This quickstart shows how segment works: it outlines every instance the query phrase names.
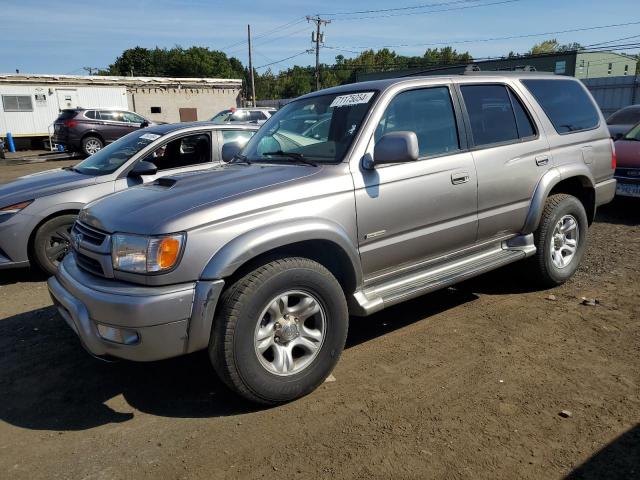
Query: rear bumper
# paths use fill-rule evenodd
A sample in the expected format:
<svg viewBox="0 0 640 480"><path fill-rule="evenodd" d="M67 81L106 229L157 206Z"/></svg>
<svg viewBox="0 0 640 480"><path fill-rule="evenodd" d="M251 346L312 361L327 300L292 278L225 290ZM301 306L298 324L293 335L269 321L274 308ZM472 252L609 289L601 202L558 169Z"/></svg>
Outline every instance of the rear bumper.
<svg viewBox="0 0 640 480"><path fill-rule="evenodd" d="M595 203L596 207L606 204L612 201L615 195L616 191L616 186L617 182L615 178L613 178L602 182L596 183L595 188Z"/></svg>
<svg viewBox="0 0 640 480"><path fill-rule="evenodd" d="M93 355L119 358L137 361L153 361L177 356L205 348L208 344L215 307L224 282L220 280L209 282L199 282L161 287L140 286L97 277L81 270L75 263L73 255L68 255L60 266L56 275L48 280L49 293L61 316L77 335L85 348ZM135 332L137 340L130 344L121 343L103 338L98 329L98 325L128 332Z"/></svg>

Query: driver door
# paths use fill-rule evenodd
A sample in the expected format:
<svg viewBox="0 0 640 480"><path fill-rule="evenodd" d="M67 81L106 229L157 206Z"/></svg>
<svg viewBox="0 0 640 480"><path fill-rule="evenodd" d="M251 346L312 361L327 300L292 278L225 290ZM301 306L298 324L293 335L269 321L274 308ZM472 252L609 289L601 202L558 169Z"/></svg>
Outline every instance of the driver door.
<svg viewBox="0 0 640 480"><path fill-rule="evenodd" d="M474 244L477 233L477 177L473 156L465 149L459 111L449 86L435 86L401 91L390 101L369 144L368 153L373 156L374 143L387 133L395 131L413 131L418 139L420 156L419 161L381 165L372 170L363 169L361 163L354 175L359 245L363 272L366 280L453 252Z"/></svg>

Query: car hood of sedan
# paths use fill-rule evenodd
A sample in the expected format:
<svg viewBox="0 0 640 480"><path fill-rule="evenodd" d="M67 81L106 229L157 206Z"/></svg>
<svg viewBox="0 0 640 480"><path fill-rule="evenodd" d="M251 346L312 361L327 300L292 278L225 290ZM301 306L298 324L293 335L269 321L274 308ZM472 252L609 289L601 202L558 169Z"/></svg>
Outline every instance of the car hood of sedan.
<svg viewBox="0 0 640 480"><path fill-rule="evenodd" d="M617 159L617 166L625 168L640 168L640 141L628 140L619 140L615 142L615 146Z"/></svg>
<svg viewBox="0 0 640 480"><path fill-rule="evenodd" d="M69 190L79 188L97 183L97 176L85 175L69 169L55 169L24 176L5 184L0 184L0 207L6 206L25 201L31 200Z"/></svg>
<svg viewBox="0 0 640 480"><path fill-rule="evenodd" d="M269 189L275 194L269 198L275 203L283 201L283 197L272 190L314 175L323 168L303 165L262 164L242 165L224 165L205 171L193 172L161 178L152 183L125 190L88 204L80 213L80 220L89 225L107 232L125 232L139 234L170 233L163 230L171 225L182 230L187 230L206 220L219 220L220 210L216 215L210 210L238 199L256 195ZM258 209L266 206L255 204L252 208Z"/></svg>

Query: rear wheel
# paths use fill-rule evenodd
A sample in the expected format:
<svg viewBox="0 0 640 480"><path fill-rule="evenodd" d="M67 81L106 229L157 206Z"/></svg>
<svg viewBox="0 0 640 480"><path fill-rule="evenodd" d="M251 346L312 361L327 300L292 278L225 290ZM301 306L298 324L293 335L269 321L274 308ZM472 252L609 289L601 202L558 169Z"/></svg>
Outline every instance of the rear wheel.
<svg viewBox="0 0 640 480"><path fill-rule="evenodd" d="M551 287L562 284L574 274L578 267L586 246L588 230L588 222L584 206L577 198L567 194L554 194L547 198L538 230L534 234L537 251L531 262L534 275L542 286Z"/></svg>
<svg viewBox="0 0 640 480"><path fill-rule="evenodd" d="M101 139L97 137L93 136L88 136L82 139L82 149L83 153L89 156L94 154L103 148L103 143Z"/></svg>
<svg viewBox="0 0 640 480"><path fill-rule="evenodd" d="M264 404L274 404L289 401L308 394L324 381L337 362L345 343L348 325L348 314L345 296L335 277L323 266L306 258L286 257L268 262L234 282L223 294L209 348L210 357L215 370L230 388L251 401Z"/></svg>
<svg viewBox="0 0 640 480"><path fill-rule="evenodd" d="M59 264L71 248L71 243L70 231L77 217L76 215L63 215L50 219L39 227L34 237L33 252L37 267L49 274L54 275L56 272Z"/></svg>

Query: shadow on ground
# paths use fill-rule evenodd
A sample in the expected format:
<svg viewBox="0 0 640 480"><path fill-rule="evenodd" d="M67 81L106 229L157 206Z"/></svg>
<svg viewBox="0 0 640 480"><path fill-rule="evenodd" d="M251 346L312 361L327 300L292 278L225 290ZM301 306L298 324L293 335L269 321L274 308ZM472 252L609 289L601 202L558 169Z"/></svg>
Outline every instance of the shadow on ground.
<svg viewBox="0 0 640 480"><path fill-rule="evenodd" d="M577 468L566 477L566 480L599 480L603 479L614 480L623 480L636 479L640 478L640 423L617 438L612 442L596 453L588 460Z"/></svg>
<svg viewBox="0 0 640 480"><path fill-rule="evenodd" d="M217 378L209 362L206 351L179 358L146 364L126 362L106 363L91 357L82 349L77 339L52 306L5 319L0 322L0 419L19 427L43 430L83 430L110 423L129 421L134 413L116 411L108 406L109 400L121 394L132 408L154 415L192 418L236 415L255 411L256 407L241 400L228 390ZM434 315L478 298L471 293L449 289L422 297L366 318L352 318L347 344L349 348L419 321L427 321Z"/></svg>

